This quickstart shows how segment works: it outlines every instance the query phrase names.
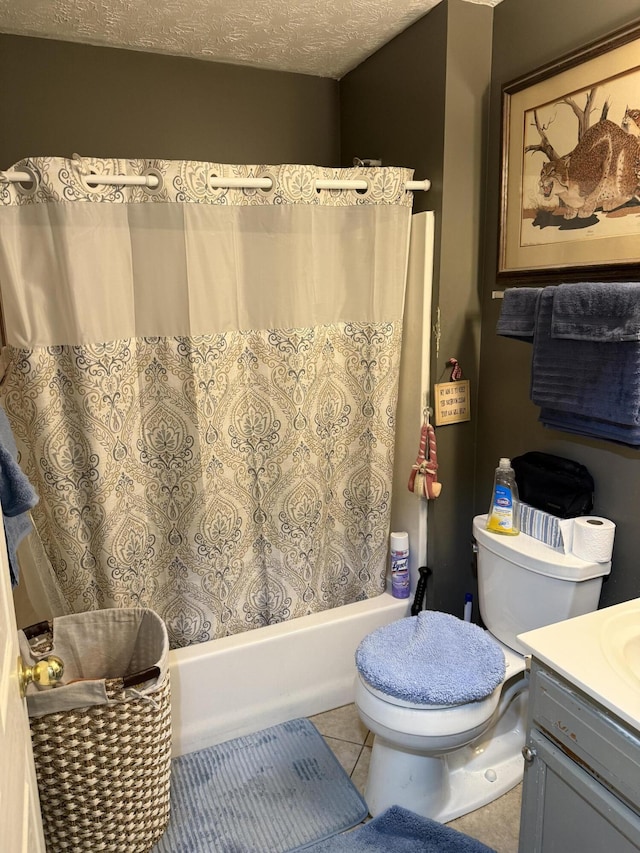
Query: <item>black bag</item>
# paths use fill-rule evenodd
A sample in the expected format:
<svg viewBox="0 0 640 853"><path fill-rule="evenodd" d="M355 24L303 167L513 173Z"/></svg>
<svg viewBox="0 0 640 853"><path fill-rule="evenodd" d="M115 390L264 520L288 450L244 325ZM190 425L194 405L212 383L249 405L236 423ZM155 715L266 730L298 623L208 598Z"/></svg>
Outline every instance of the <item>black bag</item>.
<svg viewBox="0 0 640 853"><path fill-rule="evenodd" d="M560 518L571 518L588 514L592 511L594 494L594 481L586 467L574 461L546 453L533 451L512 459L512 464L521 501Z"/></svg>

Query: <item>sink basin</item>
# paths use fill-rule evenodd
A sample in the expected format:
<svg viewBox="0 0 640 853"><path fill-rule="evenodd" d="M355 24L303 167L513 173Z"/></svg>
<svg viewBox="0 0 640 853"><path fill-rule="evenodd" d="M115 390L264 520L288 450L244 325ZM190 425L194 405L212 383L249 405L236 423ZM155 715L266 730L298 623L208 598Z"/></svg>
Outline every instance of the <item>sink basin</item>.
<svg viewBox="0 0 640 853"><path fill-rule="evenodd" d="M600 645L608 661L618 674L636 688L640 688L640 606L613 615L604 621L600 633Z"/></svg>
<svg viewBox="0 0 640 853"><path fill-rule="evenodd" d="M640 736L640 597L518 635L518 640L534 659L547 666L632 727Z"/></svg>

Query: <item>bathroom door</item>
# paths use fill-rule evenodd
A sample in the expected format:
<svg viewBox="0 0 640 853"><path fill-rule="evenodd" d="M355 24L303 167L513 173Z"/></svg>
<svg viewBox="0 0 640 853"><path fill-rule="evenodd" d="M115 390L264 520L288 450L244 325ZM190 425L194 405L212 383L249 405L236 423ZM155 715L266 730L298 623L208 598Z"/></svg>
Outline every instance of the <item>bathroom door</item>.
<svg viewBox="0 0 640 853"><path fill-rule="evenodd" d="M4 530L0 514L0 790L0 807L1 849L15 853L44 853L45 849L26 704L20 695L17 676L18 645L16 624L10 585L8 560L5 543Z"/></svg>

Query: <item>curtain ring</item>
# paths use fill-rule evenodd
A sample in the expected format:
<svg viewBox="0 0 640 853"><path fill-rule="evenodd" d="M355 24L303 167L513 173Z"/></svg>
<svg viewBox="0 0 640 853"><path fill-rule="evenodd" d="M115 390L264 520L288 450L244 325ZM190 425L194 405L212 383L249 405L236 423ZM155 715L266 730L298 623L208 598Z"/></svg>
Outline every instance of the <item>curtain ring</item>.
<svg viewBox="0 0 640 853"><path fill-rule="evenodd" d="M91 173L88 168L87 168L83 157L77 153L72 154L72 161L80 177L89 177Z"/></svg>

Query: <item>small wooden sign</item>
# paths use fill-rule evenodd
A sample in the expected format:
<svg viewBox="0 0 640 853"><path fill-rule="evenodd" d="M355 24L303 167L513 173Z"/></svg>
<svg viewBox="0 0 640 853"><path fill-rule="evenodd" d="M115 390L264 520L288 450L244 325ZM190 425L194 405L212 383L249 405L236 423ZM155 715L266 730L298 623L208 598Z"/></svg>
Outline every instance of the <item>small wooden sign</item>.
<svg viewBox="0 0 640 853"><path fill-rule="evenodd" d="M470 421L470 401L469 380L458 380L460 381L447 382L435 384L435 422L437 426Z"/></svg>

